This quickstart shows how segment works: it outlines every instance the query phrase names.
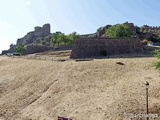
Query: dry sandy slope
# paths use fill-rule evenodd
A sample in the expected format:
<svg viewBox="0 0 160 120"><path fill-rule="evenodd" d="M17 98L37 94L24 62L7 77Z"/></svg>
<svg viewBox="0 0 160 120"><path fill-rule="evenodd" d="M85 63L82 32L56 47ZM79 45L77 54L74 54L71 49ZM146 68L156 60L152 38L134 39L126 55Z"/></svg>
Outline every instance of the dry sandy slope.
<svg viewBox="0 0 160 120"><path fill-rule="evenodd" d="M58 62L54 61L32 60L17 58L0 57L0 120L57 120L57 116L60 116L72 118L74 120L127 120L130 118L125 118L124 114L130 113L132 114L145 113L145 88L144 84L146 80L150 82L149 95L149 106L150 112L160 115L160 73L157 71L150 67L151 63L158 61L154 58L138 58L104 59L97 59L93 61L88 61L78 62L72 61ZM122 62L126 65L119 65L115 62Z"/></svg>

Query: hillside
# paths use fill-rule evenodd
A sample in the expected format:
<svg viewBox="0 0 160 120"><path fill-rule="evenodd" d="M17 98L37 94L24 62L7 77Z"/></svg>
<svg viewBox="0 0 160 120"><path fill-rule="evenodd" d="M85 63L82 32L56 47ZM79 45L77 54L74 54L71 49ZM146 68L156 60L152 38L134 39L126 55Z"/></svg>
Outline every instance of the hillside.
<svg viewBox="0 0 160 120"><path fill-rule="evenodd" d="M130 118L125 118L124 114L136 114L145 113L145 102L146 98L145 93L146 93L144 84L146 80L150 83L149 94L149 112L155 114L160 114L160 73L149 66L154 62L158 60L152 57L138 58L123 58L101 59L95 59L91 61L76 62L72 60L62 62L39 60L34 60L19 58L11 58L3 56L0 56L0 120L57 120L58 115L59 116L72 118L72 120L127 120ZM119 65L115 62L121 62L125 65Z"/></svg>

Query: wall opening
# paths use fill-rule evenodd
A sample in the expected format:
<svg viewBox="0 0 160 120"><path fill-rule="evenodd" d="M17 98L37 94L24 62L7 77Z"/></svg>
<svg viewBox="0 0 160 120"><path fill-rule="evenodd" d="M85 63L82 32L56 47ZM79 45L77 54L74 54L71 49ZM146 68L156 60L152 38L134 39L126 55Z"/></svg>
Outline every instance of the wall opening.
<svg viewBox="0 0 160 120"><path fill-rule="evenodd" d="M100 53L101 56L107 56L108 54L106 50L101 50Z"/></svg>

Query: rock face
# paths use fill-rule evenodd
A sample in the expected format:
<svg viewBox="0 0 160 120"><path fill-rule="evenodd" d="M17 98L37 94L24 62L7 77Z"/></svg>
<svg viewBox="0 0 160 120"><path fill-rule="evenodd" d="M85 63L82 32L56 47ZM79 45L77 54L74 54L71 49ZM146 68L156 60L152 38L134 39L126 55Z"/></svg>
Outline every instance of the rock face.
<svg viewBox="0 0 160 120"><path fill-rule="evenodd" d="M141 40L147 39L145 40L150 40L150 39L153 35L153 33L149 32L145 33L138 34L138 35Z"/></svg>
<svg viewBox="0 0 160 120"><path fill-rule="evenodd" d="M130 27L132 31L134 37L139 37L140 40L145 40L143 39L150 40L152 38L153 34L152 32L148 32L144 33L145 32L140 32L140 27L134 25L134 23L130 23L126 22L121 24L124 25L124 24ZM107 35L105 33L106 29L107 29L113 25L105 25L107 26L100 27L97 31L97 32L92 34L80 35L80 37L85 37L100 38L107 38ZM147 30L149 29L154 30L160 30L160 27L154 27L146 26L146 25L142 27Z"/></svg>
<svg viewBox="0 0 160 120"><path fill-rule="evenodd" d="M39 47L38 48L35 44L34 48L35 46L35 50L32 45L32 47L27 47L28 45L32 44L41 43L41 40L44 40L46 43L45 45L48 46L51 44L46 44L49 43L52 36L51 37L50 28L50 24L46 24L44 25L41 27L37 26L36 28L35 26L35 30L28 33L22 38L18 39L16 45L15 44L13 49L13 47L7 50L3 50L2 53L3 54L12 53L16 52L15 49L16 46L20 44L22 44L26 46L27 50L26 49L26 53L34 53L36 52L48 50L48 48L43 47L45 46ZM27 49L30 48L33 50L31 50ZM38 50L39 49L41 50Z"/></svg>
<svg viewBox="0 0 160 120"><path fill-rule="evenodd" d="M17 51L13 48L8 49L10 50L4 50L2 51L2 55L9 53L13 53Z"/></svg>
<svg viewBox="0 0 160 120"><path fill-rule="evenodd" d="M15 48L16 46L14 44L13 46L9 46L11 47L7 50L3 50L2 53L2 55L9 53L13 53L16 52Z"/></svg>
<svg viewBox="0 0 160 120"><path fill-rule="evenodd" d="M101 27L97 30L96 34L98 38L103 36L101 35L104 35L106 30L107 29L112 25L107 25L102 27Z"/></svg>
<svg viewBox="0 0 160 120"><path fill-rule="evenodd" d="M29 44L36 43L40 43L40 40L47 40L49 42L50 39L46 39L46 36L49 36L51 34L50 31L50 24L47 24L43 25L43 27L37 27L39 26L35 27L35 30L31 32L27 33L27 35L26 35L22 38L17 40L17 44L15 45L22 44L26 45Z"/></svg>
<svg viewBox="0 0 160 120"><path fill-rule="evenodd" d="M126 22L122 24L129 26L131 29L134 36L137 36L137 33L136 28L133 23L130 23Z"/></svg>

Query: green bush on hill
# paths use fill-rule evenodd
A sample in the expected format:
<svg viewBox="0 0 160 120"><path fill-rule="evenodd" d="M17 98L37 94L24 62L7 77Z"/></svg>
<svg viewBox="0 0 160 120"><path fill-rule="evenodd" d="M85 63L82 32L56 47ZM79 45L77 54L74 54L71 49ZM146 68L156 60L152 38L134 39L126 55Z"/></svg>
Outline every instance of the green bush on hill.
<svg viewBox="0 0 160 120"><path fill-rule="evenodd" d="M152 66L153 67L156 69L159 69L160 71L160 61L153 63ZM156 50L153 52L155 53L154 56L155 57L159 59L160 59L160 49Z"/></svg>
<svg viewBox="0 0 160 120"><path fill-rule="evenodd" d="M123 38L132 37L133 36L132 33L131 28L126 25L116 24L118 25L114 25L112 26L105 30L107 31L104 33L106 33L108 37L117 38Z"/></svg>
<svg viewBox="0 0 160 120"><path fill-rule="evenodd" d="M15 50L17 51L15 52L21 55L25 52L25 48L23 44L18 44L20 45L16 46Z"/></svg>

